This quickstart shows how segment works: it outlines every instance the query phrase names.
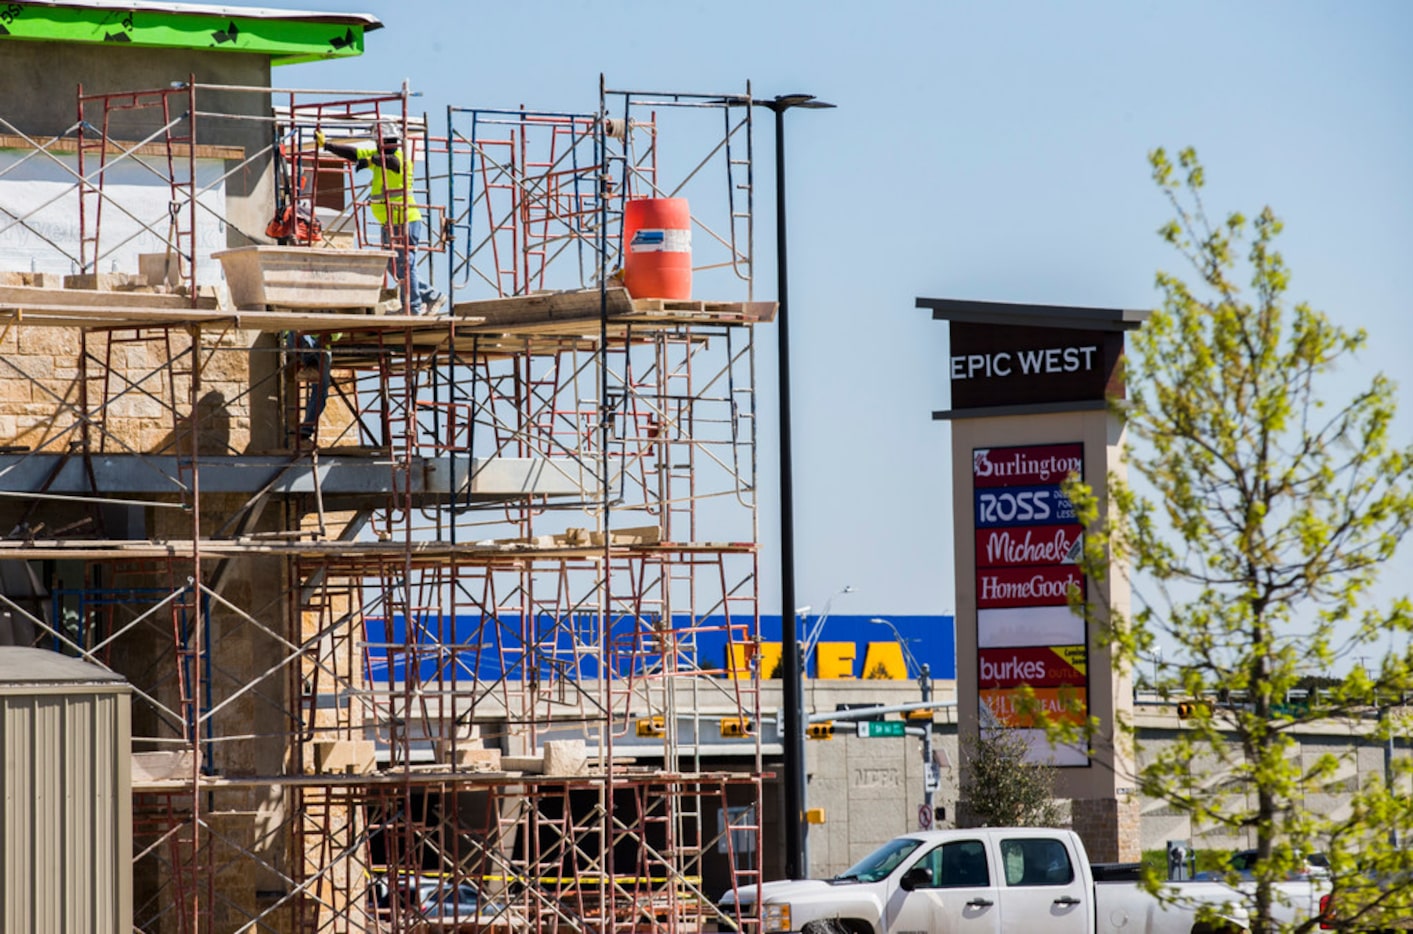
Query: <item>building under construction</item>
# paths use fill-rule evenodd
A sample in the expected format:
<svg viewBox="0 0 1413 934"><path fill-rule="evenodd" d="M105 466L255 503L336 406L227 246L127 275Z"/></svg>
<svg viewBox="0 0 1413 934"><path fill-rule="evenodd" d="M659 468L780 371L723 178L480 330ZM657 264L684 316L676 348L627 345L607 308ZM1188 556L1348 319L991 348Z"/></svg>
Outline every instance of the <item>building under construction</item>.
<svg viewBox="0 0 1413 934"><path fill-rule="evenodd" d="M166 4L23 3L4 13L0 52L0 252L0 644L44 648L97 666L131 684L132 928L146 932L583 930L702 931L718 922L713 898L760 878L763 768L760 674L750 663L759 623L753 332L775 309L752 298L751 93L691 94L586 87L583 112L453 108L435 117L410 111L408 89L344 94L272 87L273 64L358 55L374 18ZM362 145L373 125L395 126L414 168L406 184L427 230L415 246L397 224L386 242L374 217L394 193L370 190L368 173L315 143ZM690 235L691 294L644 298L626 241L638 229L655 260ZM401 250L450 298L449 314L415 316L388 263ZM687 202L691 219L632 221L634 203Z"/></svg>

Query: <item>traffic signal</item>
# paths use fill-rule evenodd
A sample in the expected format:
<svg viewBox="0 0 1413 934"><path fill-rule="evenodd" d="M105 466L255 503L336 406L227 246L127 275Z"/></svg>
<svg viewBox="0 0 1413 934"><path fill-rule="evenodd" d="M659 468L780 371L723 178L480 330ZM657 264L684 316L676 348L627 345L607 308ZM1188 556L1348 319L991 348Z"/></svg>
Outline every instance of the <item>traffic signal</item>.
<svg viewBox="0 0 1413 934"><path fill-rule="evenodd" d="M720 720L720 732L722 737L731 738L741 738L750 735L750 721L744 718L732 717L727 717Z"/></svg>
<svg viewBox="0 0 1413 934"><path fill-rule="evenodd" d="M638 719L636 725L636 736L641 737L655 738L664 736L665 730L664 719L661 715Z"/></svg>
<svg viewBox="0 0 1413 934"><path fill-rule="evenodd" d="M1180 719L1185 719L1200 716L1205 716L1208 712L1208 708L1206 703L1202 701L1184 701L1177 704L1177 713Z"/></svg>
<svg viewBox="0 0 1413 934"><path fill-rule="evenodd" d="M810 739L831 739L833 735L834 725L832 721L813 723L808 724L807 729L807 737Z"/></svg>

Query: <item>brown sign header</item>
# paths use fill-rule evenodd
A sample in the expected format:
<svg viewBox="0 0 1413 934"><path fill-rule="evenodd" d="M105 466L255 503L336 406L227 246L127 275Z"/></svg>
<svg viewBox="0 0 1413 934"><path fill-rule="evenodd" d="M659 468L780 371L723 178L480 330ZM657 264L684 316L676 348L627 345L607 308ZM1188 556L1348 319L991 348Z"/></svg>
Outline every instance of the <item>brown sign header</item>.
<svg viewBox="0 0 1413 934"><path fill-rule="evenodd" d="M1026 404L1103 400L1111 395L1122 395L1122 380L1118 371L1124 344L1123 333L1039 327L1009 327L952 321L949 367L953 409Z"/></svg>

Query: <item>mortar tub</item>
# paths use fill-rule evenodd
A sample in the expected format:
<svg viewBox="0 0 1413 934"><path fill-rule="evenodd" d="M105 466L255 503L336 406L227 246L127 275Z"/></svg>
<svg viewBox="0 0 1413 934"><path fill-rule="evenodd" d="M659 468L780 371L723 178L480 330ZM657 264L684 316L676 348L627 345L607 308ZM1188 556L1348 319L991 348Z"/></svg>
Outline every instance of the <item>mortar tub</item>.
<svg viewBox="0 0 1413 934"><path fill-rule="evenodd" d="M221 262L233 303L240 308L267 306L291 308L336 308L373 307L378 304L384 279L394 252L377 250L335 250L310 247L256 245L212 253Z"/></svg>

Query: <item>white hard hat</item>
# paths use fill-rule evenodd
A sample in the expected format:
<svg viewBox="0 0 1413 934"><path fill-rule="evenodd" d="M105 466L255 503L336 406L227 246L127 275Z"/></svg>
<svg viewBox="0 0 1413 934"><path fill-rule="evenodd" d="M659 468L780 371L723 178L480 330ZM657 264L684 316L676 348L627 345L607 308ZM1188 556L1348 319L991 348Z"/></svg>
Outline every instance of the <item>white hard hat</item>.
<svg viewBox="0 0 1413 934"><path fill-rule="evenodd" d="M401 124L397 121L389 119L384 119L375 124L374 131L376 135L380 140L387 141L400 141L402 137Z"/></svg>

